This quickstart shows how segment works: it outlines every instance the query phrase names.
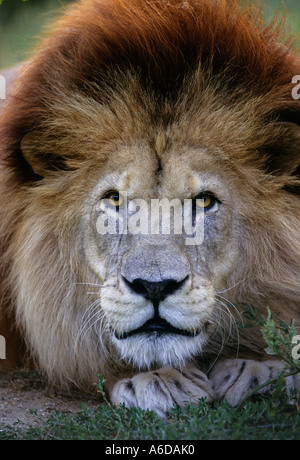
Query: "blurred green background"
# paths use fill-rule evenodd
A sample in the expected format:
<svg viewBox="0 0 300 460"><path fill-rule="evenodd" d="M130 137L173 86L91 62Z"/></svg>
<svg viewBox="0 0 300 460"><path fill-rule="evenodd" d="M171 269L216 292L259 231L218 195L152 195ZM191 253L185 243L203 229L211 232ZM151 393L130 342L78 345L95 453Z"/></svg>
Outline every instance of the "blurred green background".
<svg viewBox="0 0 300 460"><path fill-rule="evenodd" d="M34 45L38 41L38 37L45 24L49 23L63 10L64 6L75 1L73 0L0 0L0 68L5 68L26 59ZM295 34L299 34L300 30L300 0L265 0L265 5L266 17L271 16L274 11L287 9L287 27ZM296 42L300 55L300 34Z"/></svg>

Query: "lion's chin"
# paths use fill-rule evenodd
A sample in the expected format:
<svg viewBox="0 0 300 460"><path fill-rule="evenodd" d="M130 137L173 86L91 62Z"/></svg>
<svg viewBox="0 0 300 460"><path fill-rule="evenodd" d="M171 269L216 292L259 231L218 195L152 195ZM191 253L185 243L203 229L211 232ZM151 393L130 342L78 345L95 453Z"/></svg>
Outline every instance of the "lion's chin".
<svg viewBox="0 0 300 460"><path fill-rule="evenodd" d="M115 335L112 339L121 359L140 369L149 369L153 367L162 367L170 365L178 367L183 366L196 355L201 354L203 346L206 341L205 333L200 333L192 337L175 334L161 334L157 333L147 334L139 334L126 338L118 339Z"/></svg>

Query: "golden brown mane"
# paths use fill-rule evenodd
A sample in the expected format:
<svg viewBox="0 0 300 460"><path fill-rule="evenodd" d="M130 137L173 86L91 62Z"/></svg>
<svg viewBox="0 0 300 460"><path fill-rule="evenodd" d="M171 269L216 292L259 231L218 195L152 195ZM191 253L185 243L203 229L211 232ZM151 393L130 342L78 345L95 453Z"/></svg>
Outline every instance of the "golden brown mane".
<svg viewBox="0 0 300 460"><path fill-rule="evenodd" d="M269 105L274 105L274 112L297 112L289 115L299 123L299 102L291 100L291 77L299 72L299 61L280 41L279 31L274 22L268 26L264 26L261 13L251 7L242 13L237 0L193 1L183 2L179 0L153 2L141 0L124 1L120 0L102 1L82 0L67 12L66 16L55 26L52 36L42 47L22 76L15 94L15 103L11 102L2 120L1 136L7 153L17 149L20 140L27 131L37 126L47 115L46 101L55 97L56 86L63 82L66 88L74 86L86 91L88 83L112 84L112 70L126 71L130 67L153 85L158 92L170 96L175 96L184 79L200 62L202 67L212 66L213 73L227 82L227 86L240 87L244 92L261 94L273 91L278 97Z"/></svg>

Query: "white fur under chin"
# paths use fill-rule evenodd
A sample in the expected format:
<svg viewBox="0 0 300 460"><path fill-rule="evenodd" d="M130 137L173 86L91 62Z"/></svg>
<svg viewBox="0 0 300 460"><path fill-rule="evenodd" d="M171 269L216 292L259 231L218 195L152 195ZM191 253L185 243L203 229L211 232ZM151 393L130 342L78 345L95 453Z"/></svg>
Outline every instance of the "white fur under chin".
<svg viewBox="0 0 300 460"><path fill-rule="evenodd" d="M173 334L163 335L154 334L150 335L142 334L124 339L113 338L113 342L120 354L122 360L124 360L140 369L150 369L152 365L163 367L171 365L176 367L180 367L186 364L186 362L196 355L201 353L205 340L205 334L201 333L194 337L187 337Z"/></svg>

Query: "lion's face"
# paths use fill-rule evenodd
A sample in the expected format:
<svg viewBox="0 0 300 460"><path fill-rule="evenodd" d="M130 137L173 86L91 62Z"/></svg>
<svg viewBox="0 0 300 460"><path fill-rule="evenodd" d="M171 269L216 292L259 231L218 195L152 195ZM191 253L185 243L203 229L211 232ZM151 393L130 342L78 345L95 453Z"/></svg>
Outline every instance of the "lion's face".
<svg viewBox="0 0 300 460"><path fill-rule="evenodd" d="M54 140L51 132L30 134L22 140L22 153L38 175L45 176L38 186L30 189L30 204L26 210L26 224L17 235L16 245L23 248L15 258L16 286L22 295L18 301L20 313L30 325L34 320L39 325L30 335L33 350L39 348L39 358L45 368L58 368L57 354L64 374L67 358L60 354L61 348L71 354L85 378L92 379L101 367L130 363L141 368L171 364L178 366L202 353L209 355L221 352L225 344L236 344L235 328L238 312L232 307L244 302L258 303L267 290L272 297L276 276L272 275L274 252L268 241L278 237L273 230L281 222L280 211L287 201L286 194L279 190L276 178L264 174L257 150L266 138L266 129L261 123L261 100L253 97L252 103L220 106L216 91L208 87L191 106L190 101L195 98L193 81L185 90L178 103L171 106L167 100L164 104L138 86L138 82L130 78L106 104L100 102L101 88L88 97L73 93L61 94L58 102L50 102L52 122L59 134ZM54 299L60 313L52 318L58 329L63 328L60 342L53 344L55 335L48 333L48 323L43 319ZM45 172L45 159L49 151L63 159L64 173L58 171ZM40 279L46 257L54 261L44 276L45 284L52 277L60 281L44 290ZM168 204L159 215L151 212L159 202ZM282 129L274 123L269 135L275 138ZM186 215L188 223L196 224L196 236L185 225ZM48 341L39 341L41 323ZM41 308L34 310L33 295ZM74 366L70 364L69 375L74 378ZM266 275L269 271L271 282L267 286ZM20 266L31 267L27 270L17 271ZM65 291L66 279L69 285L67 295ZM58 354L51 353L55 345ZM176 228L179 220L181 231Z"/></svg>
<svg viewBox="0 0 300 460"><path fill-rule="evenodd" d="M234 203L237 199L226 175L218 173L213 156L205 149L193 148L170 141L168 146L160 139L158 148L152 149L144 143L119 148L108 161L106 168L109 172L104 174L93 189L88 200L89 212L84 220L86 258L101 285L100 291L101 307L104 314L104 321L112 342L122 357L140 367L181 363L200 352L214 328L213 319L215 296L222 288L225 277L235 268L238 249L235 236ZM155 234L151 220L153 214L145 212L145 205L150 211L154 199L177 200L178 204L190 199L192 212L197 213L197 205L201 211L198 218L204 226L203 239L190 238L183 232L175 234L174 223L164 233L161 227ZM114 234L114 217L119 216L119 226L115 232L121 232L121 221L124 225L124 206L128 211L126 234ZM106 233L104 225L105 221L108 226ZM132 207L134 202L136 213Z"/></svg>

